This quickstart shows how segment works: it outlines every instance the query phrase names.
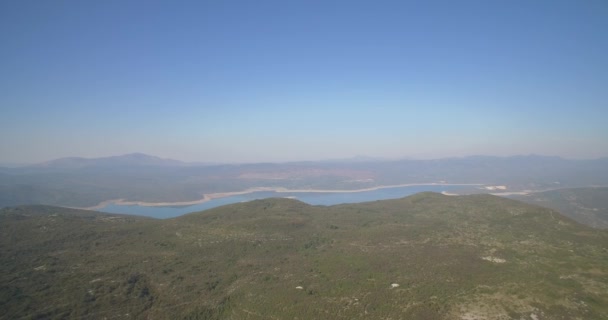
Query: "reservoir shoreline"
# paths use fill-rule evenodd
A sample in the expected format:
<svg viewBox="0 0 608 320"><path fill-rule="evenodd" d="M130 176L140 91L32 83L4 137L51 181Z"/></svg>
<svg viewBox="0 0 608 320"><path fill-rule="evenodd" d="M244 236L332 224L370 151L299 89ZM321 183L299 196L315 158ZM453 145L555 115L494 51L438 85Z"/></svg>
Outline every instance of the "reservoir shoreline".
<svg viewBox="0 0 608 320"><path fill-rule="evenodd" d="M213 200L228 197L248 194L258 192L294 193L354 193L372 191L393 188L421 186L479 186L485 184L475 183L407 183L409 184L388 185L371 187L360 189L289 189L281 187L255 187L240 191L226 192L203 194L203 198L191 201L163 202L133 201L122 199L116 199L103 201L94 206L83 208L76 208L87 210L98 210L110 205L132 206L153 207L188 206L200 204Z"/></svg>

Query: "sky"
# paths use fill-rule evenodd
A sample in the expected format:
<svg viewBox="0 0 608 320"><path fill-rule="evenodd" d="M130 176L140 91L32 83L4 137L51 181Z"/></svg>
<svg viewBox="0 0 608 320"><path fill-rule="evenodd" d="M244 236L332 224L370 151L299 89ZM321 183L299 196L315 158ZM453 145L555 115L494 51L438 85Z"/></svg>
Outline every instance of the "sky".
<svg viewBox="0 0 608 320"><path fill-rule="evenodd" d="M542 154L574 158L608 157L608 2L604 0L562 1L487 0L437 1L240 1L224 0L194 1L58 1L9 0L0 2L0 163L34 163L67 156L97 157L139 152L186 161L223 162L293 161L347 158L359 155L382 158L433 158L476 155Z"/></svg>

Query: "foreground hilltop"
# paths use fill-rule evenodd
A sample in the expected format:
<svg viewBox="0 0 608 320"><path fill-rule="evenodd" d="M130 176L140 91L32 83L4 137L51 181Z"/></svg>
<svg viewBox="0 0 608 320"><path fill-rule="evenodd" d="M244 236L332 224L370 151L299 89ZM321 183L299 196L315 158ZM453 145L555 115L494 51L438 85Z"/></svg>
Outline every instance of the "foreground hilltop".
<svg viewBox="0 0 608 320"><path fill-rule="evenodd" d="M450 197L432 193L422 193L402 199L323 207L288 199L266 199L231 205L167 220L159 220L43 206L28 206L2 209L0 214L0 301L1 319L37 318L98 319L108 318L173 319L548 319L608 319L608 233L581 225L549 209L488 195Z"/></svg>

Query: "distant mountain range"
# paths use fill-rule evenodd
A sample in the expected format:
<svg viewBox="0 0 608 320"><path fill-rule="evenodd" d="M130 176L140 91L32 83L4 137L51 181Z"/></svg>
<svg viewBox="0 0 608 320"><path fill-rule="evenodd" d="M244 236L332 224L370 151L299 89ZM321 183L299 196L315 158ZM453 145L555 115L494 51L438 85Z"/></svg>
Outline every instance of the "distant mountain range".
<svg viewBox="0 0 608 320"><path fill-rule="evenodd" d="M282 166L310 164L350 164L383 163L463 163L480 164L484 165L498 162L516 164L528 164L535 163L544 165L559 162L603 162L608 163L608 158L603 158L583 160L575 160L565 159L557 156L529 155L518 155L505 157L478 155L462 157L456 157L433 159L408 159L392 160L381 158L365 156L357 156L349 158L312 161L275 162L251 163L242 163L234 164L211 162L188 162L172 159L159 157L142 153L132 153L121 155L94 158L76 157L66 157L29 165L24 165L10 164L4 167L12 168L16 167L41 168L61 168L65 169L91 167L112 167L135 166L163 166L167 167L174 166L184 166L235 165L239 166L256 165L269 165Z"/></svg>
<svg viewBox="0 0 608 320"><path fill-rule="evenodd" d="M95 158L69 157L57 159L37 164L31 165L31 167L63 168L103 167L122 166L181 166L186 165L186 163L178 160L166 159L141 153L133 153L124 155Z"/></svg>

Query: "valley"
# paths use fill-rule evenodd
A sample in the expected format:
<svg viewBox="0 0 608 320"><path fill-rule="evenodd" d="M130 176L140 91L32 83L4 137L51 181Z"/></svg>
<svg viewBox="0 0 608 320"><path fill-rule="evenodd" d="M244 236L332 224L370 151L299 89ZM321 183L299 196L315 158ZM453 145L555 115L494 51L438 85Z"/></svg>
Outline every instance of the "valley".
<svg viewBox="0 0 608 320"><path fill-rule="evenodd" d="M571 160L554 157L535 156L489 157L482 156L428 160L360 161L269 163L206 165L187 163L140 154L130 154L121 156L95 159L67 158L36 165L14 168L0 168L0 207L31 204L38 204L97 209L108 203L128 205L191 205L228 196L260 191L297 192L321 191L326 192L356 192L388 187L415 185L471 185L470 189L459 190L458 194L486 193L517 193L564 188L573 188L608 185L608 159L603 158L592 160ZM506 187L493 190L484 187Z"/></svg>

